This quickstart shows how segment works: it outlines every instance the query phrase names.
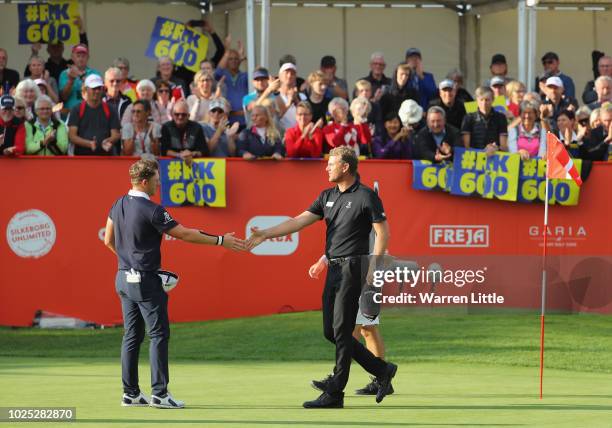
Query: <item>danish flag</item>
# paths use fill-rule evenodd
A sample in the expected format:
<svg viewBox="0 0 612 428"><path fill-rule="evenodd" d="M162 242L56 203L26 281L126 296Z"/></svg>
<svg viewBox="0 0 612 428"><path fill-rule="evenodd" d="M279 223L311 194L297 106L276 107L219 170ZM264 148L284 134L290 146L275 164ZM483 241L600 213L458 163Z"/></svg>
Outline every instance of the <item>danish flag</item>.
<svg viewBox="0 0 612 428"><path fill-rule="evenodd" d="M547 132L547 156L546 156L548 163L547 174L548 178L555 179L572 179L579 187L583 184L579 173L563 144L554 134Z"/></svg>

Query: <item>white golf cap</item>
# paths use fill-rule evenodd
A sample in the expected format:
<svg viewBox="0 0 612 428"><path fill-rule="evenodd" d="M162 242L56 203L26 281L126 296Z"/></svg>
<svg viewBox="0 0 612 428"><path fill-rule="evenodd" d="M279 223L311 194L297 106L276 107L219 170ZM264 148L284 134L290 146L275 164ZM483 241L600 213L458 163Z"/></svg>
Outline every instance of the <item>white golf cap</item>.
<svg viewBox="0 0 612 428"><path fill-rule="evenodd" d="M103 87L104 83L101 77L97 75L93 74L92 74L88 76L87 76L84 83L87 88L94 88Z"/></svg>
<svg viewBox="0 0 612 428"><path fill-rule="evenodd" d="M505 84L505 82L504 78L498 76L494 76L496 77L491 78L490 82L490 86L503 85Z"/></svg>
<svg viewBox="0 0 612 428"><path fill-rule="evenodd" d="M563 82L560 78L556 76L551 76L553 77L549 77L546 81L546 86L554 86L562 88L564 87Z"/></svg>
<svg viewBox="0 0 612 428"><path fill-rule="evenodd" d="M294 64L290 63L284 63L280 68L279 73L281 73L287 70L292 70L296 71L296 67Z"/></svg>
<svg viewBox="0 0 612 428"><path fill-rule="evenodd" d="M439 84L439 89L441 90L448 89L450 88L451 90L454 86L454 81L450 79L443 79Z"/></svg>

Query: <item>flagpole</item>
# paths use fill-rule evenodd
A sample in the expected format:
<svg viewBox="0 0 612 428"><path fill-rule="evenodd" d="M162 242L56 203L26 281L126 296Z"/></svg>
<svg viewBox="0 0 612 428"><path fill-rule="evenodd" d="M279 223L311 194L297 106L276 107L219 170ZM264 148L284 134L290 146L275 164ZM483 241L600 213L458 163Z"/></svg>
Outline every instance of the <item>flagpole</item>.
<svg viewBox="0 0 612 428"><path fill-rule="evenodd" d="M543 380L544 358L544 343L545 321L546 282L547 278L546 265L547 247L548 211L549 207L549 167L550 163L548 159L546 160L545 197L545 201L543 236L542 266L541 303L541 312L540 351L540 399L543 399ZM548 152L548 140L547 143L547 154Z"/></svg>

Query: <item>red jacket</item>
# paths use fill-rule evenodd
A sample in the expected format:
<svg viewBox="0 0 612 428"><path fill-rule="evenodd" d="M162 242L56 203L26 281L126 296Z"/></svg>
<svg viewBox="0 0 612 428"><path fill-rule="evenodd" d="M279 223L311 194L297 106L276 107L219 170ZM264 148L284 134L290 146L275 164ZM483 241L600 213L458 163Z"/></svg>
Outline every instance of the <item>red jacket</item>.
<svg viewBox="0 0 612 428"><path fill-rule="evenodd" d="M355 144L368 146L371 141L371 135L369 127L367 123L357 125L350 123L343 125L332 122L325 126L323 130L325 140L329 148L333 148L344 145L354 146Z"/></svg>
<svg viewBox="0 0 612 428"><path fill-rule="evenodd" d="M25 140L26 134L24 122L14 117L12 120L6 123L0 117L0 131L4 136L4 144L0 148L0 157L4 149L14 146L16 147L15 152L16 155L22 155L25 151Z"/></svg>
<svg viewBox="0 0 612 428"><path fill-rule="evenodd" d="M318 158L322 157L323 136L323 131L317 127L312 134L311 138L308 137L302 138L302 132L299 128L299 124L285 131L286 158Z"/></svg>

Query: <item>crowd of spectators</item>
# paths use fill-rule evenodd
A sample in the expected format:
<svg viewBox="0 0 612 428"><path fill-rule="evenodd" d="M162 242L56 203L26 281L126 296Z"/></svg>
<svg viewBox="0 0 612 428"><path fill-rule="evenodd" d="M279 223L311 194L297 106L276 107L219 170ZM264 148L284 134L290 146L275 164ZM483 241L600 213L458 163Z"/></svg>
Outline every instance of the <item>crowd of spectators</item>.
<svg viewBox="0 0 612 428"><path fill-rule="evenodd" d="M337 75L336 59L329 55L322 56L319 69L299 77L296 57L289 54L280 59L277 72L258 67L251 76L253 91L249 93L249 77L241 66L246 57L240 40L235 47L230 36L222 40L208 21L191 21L203 28L215 45L215 56L202 62L197 73L174 65L170 57L159 58L156 73L150 78L136 79L131 76L129 59L118 57L102 72L89 66L91 52L86 32L79 20L80 43L70 48L70 60L65 59L63 43L47 44L47 61L40 55L41 45L34 45L21 80L19 72L8 67L8 52L0 47L0 156L38 155L171 156L189 161L197 157L288 158L321 158L336 146L349 145L360 156L384 159L421 159L436 162L451 161L456 147L518 153L524 159L544 156L547 131L555 133L574 157L590 160L612 160L612 57L599 54L594 79L586 84L579 104L573 79L561 71L559 55L549 51L541 58L542 73L532 85L509 77L505 55L496 53L490 61L490 74L472 96L464 87L461 71L453 69L436 84L435 76L427 71L422 51L411 46L387 75L386 57L380 52L371 53L368 74L351 85Z"/></svg>

